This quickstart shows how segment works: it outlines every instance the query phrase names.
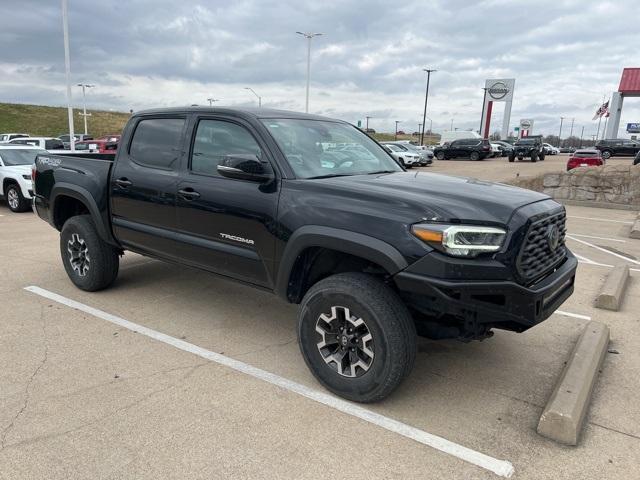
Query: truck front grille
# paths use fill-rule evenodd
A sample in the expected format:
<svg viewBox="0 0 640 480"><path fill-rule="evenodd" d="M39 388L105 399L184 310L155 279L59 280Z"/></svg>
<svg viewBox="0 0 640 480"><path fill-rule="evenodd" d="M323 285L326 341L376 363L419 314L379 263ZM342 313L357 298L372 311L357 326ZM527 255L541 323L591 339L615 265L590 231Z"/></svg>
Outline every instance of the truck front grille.
<svg viewBox="0 0 640 480"><path fill-rule="evenodd" d="M560 263L566 256L565 240L566 230L566 213L563 211L532 223L526 235L516 264L518 273L525 284L530 284L547 273ZM557 234L557 245L555 240Z"/></svg>

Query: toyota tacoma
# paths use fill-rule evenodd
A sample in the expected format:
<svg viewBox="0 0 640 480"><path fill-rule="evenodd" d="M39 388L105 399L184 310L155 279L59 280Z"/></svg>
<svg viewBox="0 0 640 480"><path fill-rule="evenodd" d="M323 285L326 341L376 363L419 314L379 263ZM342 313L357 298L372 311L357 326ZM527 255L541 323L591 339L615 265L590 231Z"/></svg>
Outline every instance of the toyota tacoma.
<svg viewBox="0 0 640 480"><path fill-rule="evenodd" d="M69 278L79 288L90 292L106 288L117 279L120 255L128 251L208 271L273 293L286 302L299 304L297 333L303 359L320 383L338 395L358 402L373 402L387 397L411 371L416 354L417 335L438 339L480 340L490 337L494 328L522 332L547 319L573 292L577 261L565 245L565 207L540 193L476 179L407 171L376 142L351 124L318 116L273 110L193 107L144 111L133 115L126 126L115 159L42 154L33 169L35 189L34 207L40 217L60 231L60 255Z"/></svg>

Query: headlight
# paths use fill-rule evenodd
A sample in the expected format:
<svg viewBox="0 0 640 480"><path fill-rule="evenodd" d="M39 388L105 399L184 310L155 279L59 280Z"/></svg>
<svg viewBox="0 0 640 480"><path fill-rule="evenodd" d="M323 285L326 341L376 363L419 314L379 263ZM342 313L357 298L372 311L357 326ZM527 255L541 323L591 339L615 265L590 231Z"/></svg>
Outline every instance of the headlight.
<svg viewBox="0 0 640 480"><path fill-rule="evenodd" d="M415 236L438 249L450 255L458 257L474 257L481 253L488 252L495 252L500 250L506 236L506 231L503 229L491 227L456 225L418 224L412 227L412 232Z"/></svg>

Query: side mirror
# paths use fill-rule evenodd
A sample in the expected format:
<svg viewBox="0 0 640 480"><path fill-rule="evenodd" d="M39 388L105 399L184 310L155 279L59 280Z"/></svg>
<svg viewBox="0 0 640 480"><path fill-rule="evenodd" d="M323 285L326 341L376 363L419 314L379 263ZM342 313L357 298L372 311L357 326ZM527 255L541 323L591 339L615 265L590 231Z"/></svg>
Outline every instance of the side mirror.
<svg viewBox="0 0 640 480"><path fill-rule="evenodd" d="M261 161L256 155L250 154L235 154L225 156L222 161L217 167L218 173L224 177L252 181L261 183L265 183L269 181L273 178L273 174L270 165L266 162Z"/></svg>

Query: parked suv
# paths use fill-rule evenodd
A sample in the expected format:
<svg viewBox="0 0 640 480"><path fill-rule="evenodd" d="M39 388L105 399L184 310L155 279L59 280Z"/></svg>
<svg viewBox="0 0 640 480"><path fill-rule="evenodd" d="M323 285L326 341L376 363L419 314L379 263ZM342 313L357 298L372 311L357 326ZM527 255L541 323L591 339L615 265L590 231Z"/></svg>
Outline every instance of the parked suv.
<svg viewBox="0 0 640 480"><path fill-rule="evenodd" d="M70 149L70 140L71 136L68 134L61 134L58 138L63 142L64 148L65 149ZM80 134L74 134L75 142L83 141L87 140L91 140L94 138L90 135Z"/></svg>
<svg viewBox="0 0 640 480"><path fill-rule="evenodd" d="M595 148L601 151L603 159L607 159L613 156L635 156L640 150L640 142L636 140L616 139L611 139L607 140L602 140L597 143Z"/></svg>
<svg viewBox="0 0 640 480"><path fill-rule="evenodd" d="M565 245L565 208L543 193L469 178L422 172L407 172L376 142L351 124L319 116L267 109L188 107L137 112L128 120L115 159L107 160L101 154L39 156L34 173L35 193L34 206L39 216L58 230L61 260L70 280L79 288L90 292L105 289L117 279L120 255L126 250L215 273L275 294L288 303L299 304L297 334L302 358L319 381L333 392L353 401L372 402L388 396L410 372L416 356L416 336L468 340L489 338L494 328L523 332L548 318L573 292L577 261ZM238 302L240 312L242 297L226 299ZM120 289L131 288L128 280ZM511 337L504 337L497 348Z"/></svg>
<svg viewBox="0 0 640 480"><path fill-rule="evenodd" d="M0 146L0 196L4 197L10 210L14 212L22 212L31 210L31 200L33 195L31 171L38 154L46 154L46 151L30 145L16 145L6 144Z"/></svg>
<svg viewBox="0 0 640 480"><path fill-rule="evenodd" d="M14 139L9 142L10 144L31 145L42 149L49 150L63 150L64 146L63 142L59 138L45 137L27 137L25 138L18 138Z"/></svg>
<svg viewBox="0 0 640 480"><path fill-rule="evenodd" d="M455 140L448 144L434 148L434 154L438 160L458 158L468 158L475 161L485 159L493 154L489 140L485 139L472 138L464 139Z"/></svg>

